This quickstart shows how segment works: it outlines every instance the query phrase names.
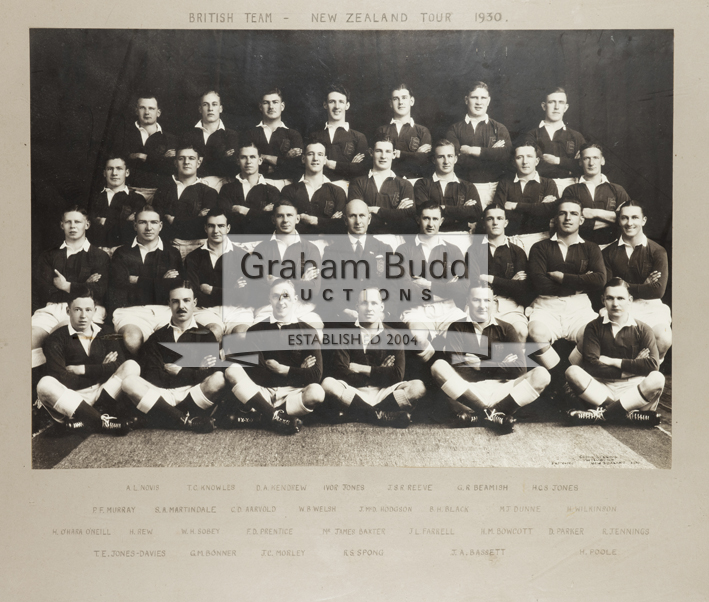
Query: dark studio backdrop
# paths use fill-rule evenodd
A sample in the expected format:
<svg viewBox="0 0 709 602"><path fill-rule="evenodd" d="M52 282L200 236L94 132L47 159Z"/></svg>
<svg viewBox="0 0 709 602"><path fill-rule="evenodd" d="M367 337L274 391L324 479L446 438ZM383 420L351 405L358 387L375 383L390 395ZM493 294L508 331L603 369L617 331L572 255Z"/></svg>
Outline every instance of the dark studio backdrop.
<svg viewBox="0 0 709 602"><path fill-rule="evenodd" d="M199 119L197 109L200 92L217 87L221 93L224 125L234 130L253 126L261 120L256 104L262 91L277 86L284 91L286 106L282 121L304 134L325 124L326 114L322 106L326 85L335 80L351 89L350 127L363 132L371 142L376 127L389 122L388 91L401 81L411 85L416 101L413 111L415 121L429 127L435 139L464 116L466 85L478 79L489 83L491 96L489 115L507 126L513 138L537 126L544 115L540 106L546 90L560 85L566 89L570 106L564 122L605 148L606 166L604 170L610 180L623 186L633 199L645 201L650 215L645 233L671 251L673 80L673 34L672 30L582 31L289 31L99 30L35 29L31 31L32 255L62 241L58 225L63 208L70 204L87 204L91 193L102 188L102 161L123 128L134 127L133 102L138 91L150 91L159 98L163 130L177 134L191 129Z"/></svg>

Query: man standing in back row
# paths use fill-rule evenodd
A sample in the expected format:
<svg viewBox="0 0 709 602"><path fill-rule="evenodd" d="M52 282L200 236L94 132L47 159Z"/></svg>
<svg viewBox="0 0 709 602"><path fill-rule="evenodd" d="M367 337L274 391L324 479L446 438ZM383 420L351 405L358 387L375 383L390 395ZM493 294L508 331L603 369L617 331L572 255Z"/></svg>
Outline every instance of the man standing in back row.
<svg viewBox="0 0 709 602"><path fill-rule="evenodd" d="M452 125L445 137L454 143L456 153L459 154L457 170L462 179L474 183L478 190L483 208L491 202L498 182L508 166L511 153L511 140L507 128L502 124L488 117L487 111L491 100L488 85L483 82L474 82L467 91L465 101L467 112L465 119Z"/></svg>
<svg viewBox="0 0 709 602"><path fill-rule="evenodd" d="M130 191L142 194L146 200L143 204L152 202L155 191L169 181L173 166L172 161L175 155L175 149L176 141L175 137L164 132L158 121L161 114L157 97L146 95L137 99L135 110L137 117L134 127L128 127L123 142L123 153L127 158L127 168L130 172Z"/></svg>
<svg viewBox="0 0 709 602"><path fill-rule="evenodd" d="M377 130L377 136L387 136L392 140L394 147L394 157L392 168L395 174L399 177L410 179L414 179L425 176L429 170L428 161L432 148L432 138L428 129L420 124L415 123L411 115L411 110L416 101L409 85L402 83L392 90L389 99L389 104L394 115L388 125L380 126Z"/></svg>
<svg viewBox="0 0 709 602"><path fill-rule="evenodd" d="M563 119L565 114L569 107L565 90L559 87L549 91L541 105L546 115L537 128L529 132L526 137L528 142L542 149L541 161L538 170L542 177L554 179L560 196L565 188L575 183L582 172L578 163L580 149L586 143L582 134L567 127Z"/></svg>
<svg viewBox="0 0 709 602"><path fill-rule="evenodd" d="M322 104L327 112L328 118L324 129L312 132L309 137L324 145L327 157L325 168L325 176L334 181L341 181L346 190L345 182L354 177L365 174L367 170L365 160L368 149L366 137L361 133L352 129L346 119L346 114L350 107L350 92L343 86L335 84L328 87L326 101Z"/></svg>
<svg viewBox="0 0 709 602"><path fill-rule="evenodd" d="M221 119L223 108L221 101L220 94L213 90L205 92L201 97L198 110L201 118L192 130L185 134L184 139L192 144L203 159L198 175L209 186L219 191L221 187L238 169L236 153L239 143L238 133L225 127Z"/></svg>
<svg viewBox="0 0 709 602"><path fill-rule="evenodd" d="M302 166L300 160L303 149L303 140L299 132L286 126L282 120L282 114L286 107L281 89L273 88L262 95L259 104L262 119L260 123L246 132L246 139L256 146L263 160L260 171L264 176L280 190L285 184L284 180L295 180L302 174Z"/></svg>

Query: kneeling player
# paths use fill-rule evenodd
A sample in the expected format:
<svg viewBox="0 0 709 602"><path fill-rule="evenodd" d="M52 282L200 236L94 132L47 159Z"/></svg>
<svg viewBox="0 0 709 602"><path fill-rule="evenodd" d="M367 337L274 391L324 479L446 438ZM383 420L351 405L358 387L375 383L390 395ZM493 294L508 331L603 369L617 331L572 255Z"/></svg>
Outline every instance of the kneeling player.
<svg viewBox="0 0 709 602"><path fill-rule="evenodd" d="M359 343L352 343L350 348L337 349L333 354L333 376L325 378L322 389L337 400L344 411L344 416L367 421L379 425L405 429L411 422L410 413L415 403L425 395L426 389L421 380L404 381L405 355L403 348L391 348L386 344L397 331L383 324L384 304L379 290L372 288L360 291L357 308L358 318L355 327L359 336L354 337Z"/></svg>
<svg viewBox="0 0 709 602"><path fill-rule="evenodd" d="M573 424L590 424L608 421L620 421L651 427L660 423L660 416L656 411L665 383L664 377L658 370L659 362L657 348L652 330L645 323L636 321L629 312L632 301L628 284L620 278L613 278L605 286L603 300L607 315L599 317L588 324L585 330L583 344L583 360L581 366L570 366L566 372L566 378L572 390L590 410L569 410L568 414Z"/></svg>
<svg viewBox="0 0 709 602"><path fill-rule="evenodd" d="M266 425L281 434L296 434L303 424L299 418L311 413L317 405L324 401L325 394L319 383L322 377L322 356L316 330L298 319L295 314L295 287L290 280L275 280L270 289L269 299L273 312L272 316L254 325L246 331L246 344L258 350L258 365L247 373L242 366L236 364L226 369L226 379L235 396L242 406L229 415L224 425L219 426L235 428L255 425L258 421L258 413ZM306 346L294 345L291 341L303 341Z"/></svg>
<svg viewBox="0 0 709 602"><path fill-rule="evenodd" d="M37 386L38 399L55 420L64 424L67 430L82 431L95 431L121 435L128 434L131 421L119 420L109 414L115 411L115 404L124 378L141 373L138 364L131 360L125 362L119 342L106 334L93 320L96 309L93 293L86 285L73 285L67 308L70 323L54 331L45 342L44 348L47 359L47 375L40 380Z"/></svg>
<svg viewBox="0 0 709 602"><path fill-rule="evenodd" d="M522 348L511 324L496 321L497 302L494 298L493 290L483 285L475 285L469 289L467 319L453 323L448 330L445 349L445 359L438 359L432 365L431 374L449 399L449 404L455 415L454 425L458 427L470 427L483 424L504 433L512 431L515 420L513 414L520 408L535 401L550 383L550 374L544 367L537 367L526 373ZM500 343L507 345L501 353L494 350Z"/></svg>
<svg viewBox="0 0 709 602"><path fill-rule="evenodd" d="M214 428L214 419L210 417L220 392L225 385L223 373L214 368L219 347L212 331L198 327L193 315L197 304L194 286L189 280L175 282L168 293L171 316L170 323L155 331L141 348L139 359L143 376L132 376L124 380L122 389L135 404L140 412L145 413L152 424L165 428L179 428L201 433L211 432ZM161 344L178 342L199 344L214 343L214 355L203 355L200 367L182 367L174 363L184 354L172 350Z"/></svg>

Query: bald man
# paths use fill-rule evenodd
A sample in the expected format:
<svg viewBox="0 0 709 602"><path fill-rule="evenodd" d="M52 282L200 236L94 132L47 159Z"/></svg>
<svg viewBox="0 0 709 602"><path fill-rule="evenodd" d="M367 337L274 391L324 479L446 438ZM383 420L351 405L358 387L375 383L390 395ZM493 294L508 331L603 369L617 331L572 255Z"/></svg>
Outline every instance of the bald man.
<svg viewBox="0 0 709 602"><path fill-rule="evenodd" d="M333 243L325 249L320 276L327 279L328 270L337 270L337 277L330 280L328 288L332 290L329 300L323 293L319 306L319 313L325 322L354 322L357 316L357 312L350 308L355 304L354 291L369 287L376 288L385 288L384 267L387 253L392 253L392 247L373 237L368 231L372 218L366 203L361 200L352 200L344 206L344 218L348 234L337 236ZM343 261L351 262L343 273Z"/></svg>

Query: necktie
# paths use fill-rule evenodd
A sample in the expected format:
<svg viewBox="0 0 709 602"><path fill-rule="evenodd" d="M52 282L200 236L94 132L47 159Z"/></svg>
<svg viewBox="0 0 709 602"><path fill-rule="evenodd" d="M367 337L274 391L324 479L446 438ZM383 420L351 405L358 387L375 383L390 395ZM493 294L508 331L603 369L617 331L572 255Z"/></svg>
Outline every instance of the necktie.
<svg viewBox="0 0 709 602"><path fill-rule="evenodd" d="M363 247L360 241L358 240L356 244L355 251L356 255L358 259L361 259L363 254Z"/></svg>

